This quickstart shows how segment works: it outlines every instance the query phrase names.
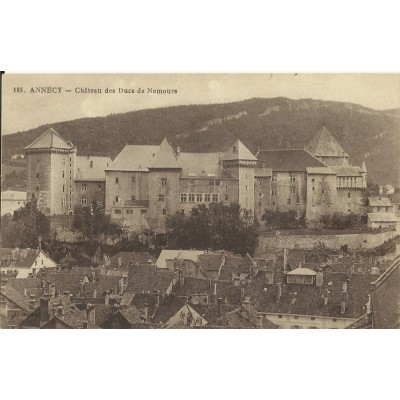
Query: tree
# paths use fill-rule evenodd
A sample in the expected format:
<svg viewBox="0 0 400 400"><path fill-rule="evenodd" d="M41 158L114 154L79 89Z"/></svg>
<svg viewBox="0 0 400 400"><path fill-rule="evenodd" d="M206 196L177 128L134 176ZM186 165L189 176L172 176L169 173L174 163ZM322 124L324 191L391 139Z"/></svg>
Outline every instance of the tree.
<svg viewBox="0 0 400 400"><path fill-rule="evenodd" d="M322 225L326 228L336 230L342 230L354 228L358 224L360 223L361 219L360 217L353 213L345 214L338 212L331 214L325 214L320 217L320 221Z"/></svg>
<svg viewBox="0 0 400 400"><path fill-rule="evenodd" d="M104 237L110 237L114 238L119 237L122 233L122 229L116 224L112 222L110 216L105 214L102 204L94 200L90 206L80 207L82 206L76 206L74 211L73 228L75 231L79 231L82 235L84 240L88 239L91 241L101 239Z"/></svg>
<svg viewBox="0 0 400 400"><path fill-rule="evenodd" d="M299 227L304 226L305 222L304 217L298 219L296 211L290 210L285 212L266 210L265 211L261 219L266 222L267 227L274 229L294 229Z"/></svg>
<svg viewBox="0 0 400 400"><path fill-rule="evenodd" d="M204 205L194 208L188 216L178 213L167 218L167 229L171 244L176 247L187 249L194 248L199 248L203 249L210 248L215 250L222 249L243 254L249 253L253 253L256 245L257 233L252 211L243 209L237 204L226 205L222 203L211 203L208 207Z"/></svg>
<svg viewBox="0 0 400 400"><path fill-rule="evenodd" d="M12 218L8 217L2 217L1 221L2 239L2 246L15 247L21 247L23 248L36 246L36 245L40 236L44 240L48 240L50 233L50 221L46 216L37 209L37 201L34 199L21 208L15 211Z"/></svg>

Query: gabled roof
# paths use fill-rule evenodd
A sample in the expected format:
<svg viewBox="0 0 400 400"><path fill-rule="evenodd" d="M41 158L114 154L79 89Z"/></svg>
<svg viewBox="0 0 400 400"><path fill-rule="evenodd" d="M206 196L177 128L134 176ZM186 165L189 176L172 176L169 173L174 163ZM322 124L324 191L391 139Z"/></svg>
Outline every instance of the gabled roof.
<svg viewBox="0 0 400 400"><path fill-rule="evenodd" d="M328 175L336 175L336 172L332 169L329 167L307 167L306 170L308 174Z"/></svg>
<svg viewBox="0 0 400 400"><path fill-rule="evenodd" d="M243 143L239 140L237 140L233 145L229 147L227 151L223 154L222 159L223 160L228 161L241 160L252 161L256 161L257 159Z"/></svg>
<svg viewBox="0 0 400 400"><path fill-rule="evenodd" d="M182 175L186 177L190 176L194 178L204 176L215 175L215 177L221 177L224 175L224 171L221 165L219 165L220 157L218 153L184 153L182 152L178 154L177 160L178 164L182 170Z"/></svg>
<svg viewBox="0 0 400 400"><path fill-rule="evenodd" d="M75 162L76 168L76 172L75 181L105 181L105 170L110 166L112 162L109 157L87 156L77 156Z"/></svg>
<svg viewBox="0 0 400 400"><path fill-rule="evenodd" d="M174 169L180 169L180 166L178 164L176 155L168 142L166 137L162 142L156 154L150 163L149 168Z"/></svg>
<svg viewBox="0 0 400 400"><path fill-rule="evenodd" d="M316 275L316 272L308 268L303 268L299 267L287 273L287 275L303 275L312 276Z"/></svg>
<svg viewBox="0 0 400 400"><path fill-rule="evenodd" d="M360 167L355 166L345 165L338 166L334 165L336 166L331 166L331 168L337 175L339 177L343 176L344 177L353 177L351 176L357 177L361 176Z"/></svg>
<svg viewBox="0 0 400 400"><path fill-rule="evenodd" d="M26 310L29 308L29 302L27 298L23 296L20 292L8 284L4 287L0 287L0 293L6 298L20 308Z"/></svg>
<svg viewBox="0 0 400 400"><path fill-rule="evenodd" d="M129 270L130 265L139 264L155 264L155 259L150 253L146 252L138 252L132 251L134 252L119 252L110 258L109 262L110 263L104 266L108 269L120 269Z"/></svg>
<svg viewBox="0 0 400 400"><path fill-rule="evenodd" d="M68 150L74 148L74 146L66 141L63 137L52 128L50 128L46 131L38 138L32 143L25 148L25 150L30 149L47 149L51 148L58 149L64 149Z"/></svg>
<svg viewBox="0 0 400 400"><path fill-rule="evenodd" d="M305 172L308 167L327 167L323 163L305 150L301 149L295 150L261 150L257 155L258 161L258 166L262 166L264 168L269 168L273 171L284 172Z"/></svg>
<svg viewBox="0 0 400 400"><path fill-rule="evenodd" d="M191 260L195 262L197 262L200 255L204 254L205 250L167 250L163 249L160 254L156 262L157 269L158 268L166 268L166 260L181 259Z"/></svg>
<svg viewBox="0 0 400 400"><path fill-rule="evenodd" d="M105 170L112 171L147 171L151 163L153 158L157 152L160 146L148 145L126 145L113 161L109 167Z"/></svg>
<svg viewBox="0 0 400 400"><path fill-rule="evenodd" d="M388 207L392 206L391 200L389 198L385 197L368 197L368 201L370 206L381 206Z"/></svg>
<svg viewBox="0 0 400 400"><path fill-rule="evenodd" d="M325 126L317 133L317 134L309 143L306 148L310 153L317 157L323 156L336 157L349 157L349 155L345 152L341 146L332 135Z"/></svg>

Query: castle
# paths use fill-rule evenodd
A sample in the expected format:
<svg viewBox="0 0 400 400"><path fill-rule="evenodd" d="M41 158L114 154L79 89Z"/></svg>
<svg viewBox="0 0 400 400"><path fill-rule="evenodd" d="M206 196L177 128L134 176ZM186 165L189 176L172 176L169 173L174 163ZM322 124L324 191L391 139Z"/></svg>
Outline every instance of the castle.
<svg viewBox="0 0 400 400"><path fill-rule="evenodd" d="M48 215L73 213L75 205L88 205L94 200L100 201L113 219L132 229L149 228L163 230L167 216L179 212L187 214L200 204L208 204L212 202L237 203L243 208L252 210L256 218L260 220L265 210L296 211L298 217L305 216L308 221L318 220L321 215L335 212L365 214L363 194L367 184L367 170L364 162L360 168L349 163L349 156L324 126L304 149L292 150L260 150L255 156L239 139L222 153L182 153L179 147L175 151L165 138L160 145L126 145L113 161L106 157L77 156L77 148L70 142L66 142L54 129L49 129L25 149L28 162L28 178L27 199L38 198L38 208Z"/></svg>

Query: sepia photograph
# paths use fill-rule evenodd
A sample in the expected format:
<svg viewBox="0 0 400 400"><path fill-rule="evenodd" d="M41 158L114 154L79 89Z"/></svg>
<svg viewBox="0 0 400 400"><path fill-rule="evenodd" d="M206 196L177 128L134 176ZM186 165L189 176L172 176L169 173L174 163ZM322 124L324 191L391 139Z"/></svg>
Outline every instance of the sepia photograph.
<svg viewBox="0 0 400 400"><path fill-rule="evenodd" d="M2 78L1 164L0 329L391 329L400 328L400 74L219 73L121 74L76 74L3 73Z"/></svg>

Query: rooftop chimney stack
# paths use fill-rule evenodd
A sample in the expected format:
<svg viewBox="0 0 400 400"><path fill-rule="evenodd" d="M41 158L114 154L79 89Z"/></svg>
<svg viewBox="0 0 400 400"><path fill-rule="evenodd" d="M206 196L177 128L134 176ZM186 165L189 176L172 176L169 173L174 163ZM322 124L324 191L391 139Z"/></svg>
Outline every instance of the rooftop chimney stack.
<svg viewBox="0 0 400 400"><path fill-rule="evenodd" d="M263 317L262 315L258 315L257 318L257 328L262 329L263 327Z"/></svg>
<svg viewBox="0 0 400 400"><path fill-rule="evenodd" d="M284 248L283 253L283 271L285 272L288 270L286 269L287 263L288 249L286 248Z"/></svg>
<svg viewBox="0 0 400 400"><path fill-rule="evenodd" d="M282 283L278 283L277 286L276 303L279 303L282 295Z"/></svg>
<svg viewBox="0 0 400 400"><path fill-rule="evenodd" d="M371 294L369 294L368 297L368 303L366 304L367 314L370 314L372 310L370 309L372 309L371 304Z"/></svg>

